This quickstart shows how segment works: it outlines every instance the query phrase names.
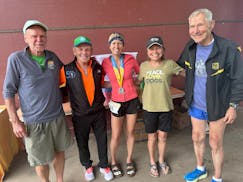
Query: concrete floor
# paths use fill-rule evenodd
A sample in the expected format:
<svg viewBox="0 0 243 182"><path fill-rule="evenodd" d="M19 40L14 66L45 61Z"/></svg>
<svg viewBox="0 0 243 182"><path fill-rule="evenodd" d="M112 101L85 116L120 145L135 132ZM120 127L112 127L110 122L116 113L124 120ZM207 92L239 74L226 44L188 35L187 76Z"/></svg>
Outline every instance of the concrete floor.
<svg viewBox="0 0 243 182"><path fill-rule="evenodd" d="M136 161L137 167L137 173L135 177L131 178L127 177L126 175L120 178L114 180L118 182L127 182L131 181L136 182L147 182L164 181L183 182L183 175L188 171L195 167L195 160L193 152L193 148L191 138L191 128L189 127L182 130L173 129L168 138L168 146L166 154L166 158L172 168L172 173L166 176L162 176L158 178L151 178L148 172L149 168L148 154L146 146L146 141L142 142L136 142L134 152L134 161ZM224 147L225 145L225 161L223 175L224 182L243 182L243 113L243 108L241 107L238 111L238 117L235 123L227 127L225 134ZM26 155L24 152L20 152L15 158L3 182L37 182L39 181L35 174L34 169L30 168L26 160ZM65 177L65 182L80 182L84 181L83 174L83 169L79 163L78 154L76 143L67 150L66 155ZM211 156L208 144L205 156L205 161L209 174L209 178L200 181L204 182L209 182L213 172ZM94 166L98 163L97 156L97 152L95 140L92 133L90 143L92 159L94 160ZM123 138L118 154L118 158L122 165L125 166L125 159L126 151L124 138ZM96 169L96 181L105 181ZM53 169L51 169L51 181L54 182Z"/></svg>

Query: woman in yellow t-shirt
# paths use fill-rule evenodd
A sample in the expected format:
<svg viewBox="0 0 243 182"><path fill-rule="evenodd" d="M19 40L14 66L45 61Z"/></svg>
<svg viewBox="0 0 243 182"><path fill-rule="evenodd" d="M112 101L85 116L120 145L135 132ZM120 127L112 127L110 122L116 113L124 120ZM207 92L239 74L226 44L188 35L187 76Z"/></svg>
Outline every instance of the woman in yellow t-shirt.
<svg viewBox="0 0 243 182"><path fill-rule="evenodd" d="M165 59L164 52L165 52L165 48L161 37L155 36L149 39L146 46L147 48L147 52L148 60L144 62L140 65L140 70L139 79L143 84L143 90L142 99L144 112L144 116L145 130L148 135L148 140L147 144L150 160L150 172L151 176L155 177L159 177L159 169L161 170L161 174L167 175L170 171L170 167L165 161L164 157L166 145L167 135L171 128L172 122L172 110L174 109L172 100L170 92L170 85L172 76L180 73L183 69L176 64L174 60ZM154 156L155 151L156 141L158 141L158 168Z"/></svg>

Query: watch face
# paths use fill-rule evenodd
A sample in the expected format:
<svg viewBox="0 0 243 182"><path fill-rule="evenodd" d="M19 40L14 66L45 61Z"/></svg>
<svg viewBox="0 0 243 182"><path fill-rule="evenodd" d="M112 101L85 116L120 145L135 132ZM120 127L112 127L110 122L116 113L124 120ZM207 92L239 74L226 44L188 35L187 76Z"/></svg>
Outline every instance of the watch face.
<svg viewBox="0 0 243 182"><path fill-rule="evenodd" d="M230 103L230 107L233 107L235 110L238 106L238 104L232 103Z"/></svg>

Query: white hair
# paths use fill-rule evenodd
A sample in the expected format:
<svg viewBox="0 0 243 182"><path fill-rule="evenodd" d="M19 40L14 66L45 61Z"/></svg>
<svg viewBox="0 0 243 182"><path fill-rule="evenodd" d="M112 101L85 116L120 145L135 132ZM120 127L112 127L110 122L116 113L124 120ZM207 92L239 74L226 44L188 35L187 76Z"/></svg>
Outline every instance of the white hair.
<svg viewBox="0 0 243 182"><path fill-rule="evenodd" d="M198 16L196 15L200 14L204 14L206 21L211 22L213 19L213 13L208 9L204 8L202 9L198 9L192 12L188 18L189 21L192 17Z"/></svg>

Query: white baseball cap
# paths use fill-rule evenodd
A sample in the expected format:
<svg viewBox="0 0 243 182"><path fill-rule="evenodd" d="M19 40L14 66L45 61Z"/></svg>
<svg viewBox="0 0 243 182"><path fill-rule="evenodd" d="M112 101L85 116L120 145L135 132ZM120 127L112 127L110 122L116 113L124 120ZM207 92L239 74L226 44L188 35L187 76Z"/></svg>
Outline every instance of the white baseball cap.
<svg viewBox="0 0 243 182"><path fill-rule="evenodd" d="M28 28L35 25L42 27L46 32L48 29L48 27L44 24L37 20L27 20L24 25L23 28L23 33L25 33Z"/></svg>

